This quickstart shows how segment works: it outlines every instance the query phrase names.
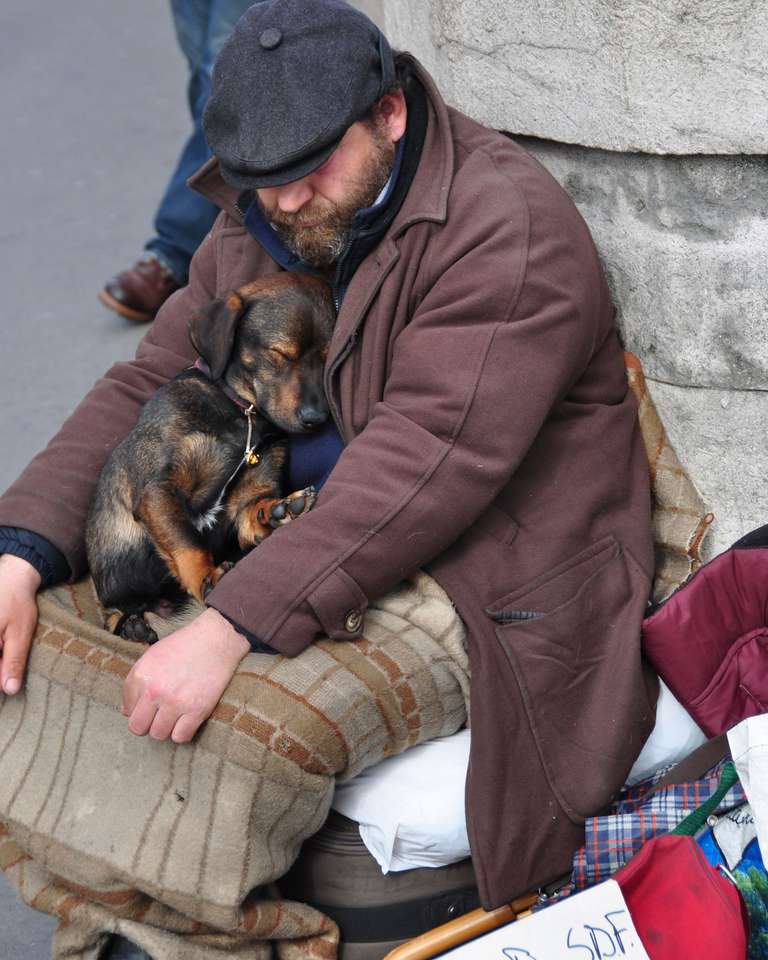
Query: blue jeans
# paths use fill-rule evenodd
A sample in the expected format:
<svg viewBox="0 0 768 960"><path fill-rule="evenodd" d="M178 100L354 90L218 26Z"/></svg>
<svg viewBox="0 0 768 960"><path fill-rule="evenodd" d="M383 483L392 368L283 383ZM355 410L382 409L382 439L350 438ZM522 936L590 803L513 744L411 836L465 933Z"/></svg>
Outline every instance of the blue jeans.
<svg viewBox="0 0 768 960"><path fill-rule="evenodd" d="M202 112L211 90L211 75L216 56L239 18L254 0L170 0L178 43L189 64L188 102L194 129L183 149L154 219L155 236L146 243L145 249L155 254L167 265L177 282L182 285L186 282L191 257L210 229L218 212L217 207L187 187L185 182L211 155L202 131Z"/></svg>

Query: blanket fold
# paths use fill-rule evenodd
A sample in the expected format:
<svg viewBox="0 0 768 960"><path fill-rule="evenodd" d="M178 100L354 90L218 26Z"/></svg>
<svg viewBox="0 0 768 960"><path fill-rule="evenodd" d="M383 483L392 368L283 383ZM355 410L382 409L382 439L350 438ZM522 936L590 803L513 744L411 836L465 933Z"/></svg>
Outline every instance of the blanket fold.
<svg viewBox="0 0 768 960"><path fill-rule="evenodd" d="M419 574L367 611L364 638L353 642L320 641L296 658L258 654L246 656L216 710L191 744L178 745L129 736L120 708L122 682L143 648L109 634L90 579L44 592L39 599L40 619L23 694L0 700L0 814L5 825L0 840L0 864L26 903L60 918L53 956L95 959L108 933L118 932L142 946L157 960L193 960L226 956L267 956L274 942L281 957L334 957L338 933L333 923L308 906L277 900L268 885L287 871L305 839L319 829L327 817L336 782L424 740L453 733L465 723L468 681L464 626L443 590L425 574Z"/></svg>

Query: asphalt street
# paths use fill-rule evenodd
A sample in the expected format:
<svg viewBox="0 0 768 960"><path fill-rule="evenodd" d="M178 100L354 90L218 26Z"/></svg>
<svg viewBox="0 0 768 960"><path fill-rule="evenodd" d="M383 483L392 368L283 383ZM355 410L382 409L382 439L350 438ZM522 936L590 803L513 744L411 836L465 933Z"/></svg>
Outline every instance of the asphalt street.
<svg viewBox="0 0 768 960"><path fill-rule="evenodd" d="M0 140L2 147L0 246L0 402L0 491L4 490L51 437L97 377L117 359L130 357L146 328L122 319L99 304L96 294L108 277L135 261L150 233L153 214L190 126L186 103L186 66L174 39L169 4L148 0L106 4L98 0L70 0L65 4L42 0L4 0L0 6ZM49 956L54 921L18 902L0 872L0 960L42 960ZM380 20L381 0L361 0L356 4Z"/></svg>
<svg viewBox="0 0 768 960"><path fill-rule="evenodd" d="M186 68L175 42L168 4L147 0L106 4L97 0L51 3L47 0L4 0L0 7L0 138L2 145L0 248L0 400L0 490L8 486L32 456L45 444L92 383L116 359L131 356L144 330L103 308L95 297L104 280L137 258L150 231L153 213L189 127L185 96ZM53 920L16 902L4 879L0 879L0 960L42 960L49 956Z"/></svg>

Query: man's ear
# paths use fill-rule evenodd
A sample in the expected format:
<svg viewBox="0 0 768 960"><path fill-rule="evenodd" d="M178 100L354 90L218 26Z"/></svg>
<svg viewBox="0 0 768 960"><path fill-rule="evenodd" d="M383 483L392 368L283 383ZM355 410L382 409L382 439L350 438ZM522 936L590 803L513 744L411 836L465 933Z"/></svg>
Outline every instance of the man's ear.
<svg viewBox="0 0 768 960"><path fill-rule="evenodd" d="M217 380L222 377L233 348L238 321L245 309L245 303L237 292L231 292L225 298L214 301L204 307L188 321L188 333L194 347L210 368L212 379Z"/></svg>
<svg viewBox="0 0 768 960"><path fill-rule="evenodd" d="M385 126L388 138L393 142L400 140L405 132L407 121L407 108L404 94L402 90L396 90L379 98L375 105L375 111Z"/></svg>

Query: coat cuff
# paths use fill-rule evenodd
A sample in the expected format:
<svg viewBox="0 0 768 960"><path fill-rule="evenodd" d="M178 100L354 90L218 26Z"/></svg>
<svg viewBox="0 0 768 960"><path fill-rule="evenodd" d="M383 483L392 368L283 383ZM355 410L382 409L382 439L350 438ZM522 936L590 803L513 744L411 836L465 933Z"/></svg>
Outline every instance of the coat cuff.
<svg viewBox="0 0 768 960"><path fill-rule="evenodd" d="M355 580L340 568L336 568L301 602L297 603L289 615L280 620L271 633L258 630L258 636L262 641L285 656L296 656L320 636L336 640L353 640L362 637L365 612L368 606L368 599ZM214 607L227 619L248 631L253 631L257 622L274 621L274 603L280 603L279 597L264 595L265 610L259 611L253 610L253 598L246 611L242 592L245 588L243 578L234 576L233 572L224 577L206 599L207 605Z"/></svg>
<svg viewBox="0 0 768 960"><path fill-rule="evenodd" d="M279 652L259 639L256 635L239 624L226 614L219 610L217 612L233 626L236 631L247 640L250 645L252 653L262 653L275 654Z"/></svg>
<svg viewBox="0 0 768 960"><path fill-rule="evenodd" d="M330 639L343 640L358 639L362 634L363 618L368 605L367 597L354 579L340 568L336 568L308 597L307 601L321 626L323 631Z"/></svg>

